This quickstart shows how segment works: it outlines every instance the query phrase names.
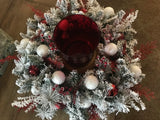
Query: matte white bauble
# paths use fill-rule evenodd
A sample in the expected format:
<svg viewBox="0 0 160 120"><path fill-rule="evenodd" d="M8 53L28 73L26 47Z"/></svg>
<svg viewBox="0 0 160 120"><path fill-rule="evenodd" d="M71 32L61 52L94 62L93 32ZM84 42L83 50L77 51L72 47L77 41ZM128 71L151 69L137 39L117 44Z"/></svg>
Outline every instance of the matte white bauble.
<svg viewBox="0 0 160 120"><path fill-rule="evenodd" d="M83 99L79 102L81 102L81 108L85 108L85 109L90 107L91 106L91 102L90 101L86 99Z"/></svg>
<svg viewBox="0 0 160 120"><path fill-rule="evenodd" d="M29 42L29 39L27 38L25 38L21 40L20 43L21 46L26 47Z"/></svg>
<svg viewBox="0 0 160 120"><path fill-rule="evenodd" d="M34 86L32 86L31 89L31 93L34 95L39 95L40 94L40 90Z"/></svg>
<svg viewBox="0 0 160 120"><path fill-rule="evenodd" d="M93 75L90 75L86 77L84 83L87 89L92 90L94 90L96 87L97 89L97 87L99 83L98 79Z"/></svg>
<svg viewBox="0 0 160 120"><path fill-rule="evenodd" d="M109 17L115 15L114 9L111 7L106 7L104 10L104 15L105 13L106 17Z"/></svg>
<svg viewBox="0 0 160 120"><path fill-rule="evenodd" d="M111 56L115 55L118 51L118 48L116 44L112 43L108 43L105 47L104 50L107 55Z"/></svg>
<svg viewBox="0 0 160 120"><path fill-rule="evenodd" d="M135 74L134 75L137 79L142 73L142 71L139 66L135 65L130 65L130 71Z"/></svg>
<svg viewBox="0 0 160 120"><path fill-rule="evenodd" d="M49 54L49 50L48 46L44 45L40 45L37 49L37 54L41 57L45 57Z"/></svg>
<svg viewBox="0 0 160 120"><path fill-rule="evenodd" d="M64 83L65 79L65 74L61 71L55 71L52 76L52 82L58 85L60 85Z"/></svg>

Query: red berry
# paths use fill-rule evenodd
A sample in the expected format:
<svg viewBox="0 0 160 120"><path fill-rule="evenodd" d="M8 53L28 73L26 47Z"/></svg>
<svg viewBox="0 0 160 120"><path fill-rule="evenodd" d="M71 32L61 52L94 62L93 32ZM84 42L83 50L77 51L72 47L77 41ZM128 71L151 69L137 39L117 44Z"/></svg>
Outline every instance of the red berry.
<svg viewBox="0 0 160 120"><path fill-rule="evenodd" d="M55 88L53 86L52 90L55 91Z"/></svg>

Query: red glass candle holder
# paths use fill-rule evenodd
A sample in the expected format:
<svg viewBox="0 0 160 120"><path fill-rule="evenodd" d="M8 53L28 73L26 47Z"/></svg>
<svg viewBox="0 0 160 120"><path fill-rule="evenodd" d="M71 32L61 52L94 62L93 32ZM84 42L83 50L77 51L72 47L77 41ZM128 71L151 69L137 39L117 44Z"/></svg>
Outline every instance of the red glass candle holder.
<svg viewBox="0 0 160 120"><path fill-rule="evenodd" d="M57 25L54 31L54 33L53 38L58 49L62 52L62 56L65 61L68 64L74 68L77 68L85 66L88 62L92 59L94 51L95 51L99 42L101 35L100 31L97 25L93 20L86 16L82 15L70 15L61 20Z"/></svg>

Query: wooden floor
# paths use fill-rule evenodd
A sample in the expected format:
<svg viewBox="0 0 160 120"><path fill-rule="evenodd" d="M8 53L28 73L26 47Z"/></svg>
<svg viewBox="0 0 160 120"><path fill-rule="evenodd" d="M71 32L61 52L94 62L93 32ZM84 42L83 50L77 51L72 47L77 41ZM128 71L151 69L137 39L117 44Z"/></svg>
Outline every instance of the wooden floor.
<svg viewBox="0 0 160 120"><path fill-rule="evenodd" d="M143 111L137 112L133 110L128 114L119 114L111 119L116 120L160 120L160 0L99 0L100 4L104 6L111 6L117 11L123 9L125 10L136 9L140 10L138 18L134 24L134 26L138 33L136 37L140 44L146 43L148 41L156 40L158 41L157 45L157 49L146 59L142 61L143 72L147 75L142 84L150 89L155 92L156 99L151 101L147 101L144 97L144 101L146 104L147 110ZM40 9L43 11L47 10L51 7L55 5L56 0L0 0L0 27L12 36L16 40L21 40L20 35L19 37L19 32L26 32L26 27L25 23L27 18L33 16L33 11L26 5L31 5L38 9ZM13 62L10 62L8 67L4 75L0 79L0 120L40 120L39 118L35 118L33 112L26 114L23 111L17 112L17 109L11 107L11 102L17 98L18 94L16 93L17 87L15 84L16 77L10 73L14 66ZM64 114L61 110L53 120L68 120L68 116Z"/></svg>

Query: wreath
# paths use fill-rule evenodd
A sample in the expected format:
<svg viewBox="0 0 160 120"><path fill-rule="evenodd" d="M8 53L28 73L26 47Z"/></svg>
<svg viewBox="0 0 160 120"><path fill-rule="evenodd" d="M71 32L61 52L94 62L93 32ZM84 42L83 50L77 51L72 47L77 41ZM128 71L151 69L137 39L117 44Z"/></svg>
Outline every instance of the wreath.
<svg viewBox="0 0 160 120"><path fill-rule="evenodd" d="M133 87L141 82L145 75L142 74L140 62L141 55L140 51L134 49L137 41L134 37L136 31L132 28L132 24L135 20L138 14L138 10L127 13L122 10L116 13L112 7L101 7L96 0L90 0L86 2L79 0L58 0L55 8L52 8L43 14L39 11L35 11L34 18L29 18L27 21L27 34L20 33L23 39L19 42L15 40L16 49L18 53L18 60L14 60L16 67L12 70L13 74L17 75L16 85L19 86L18 94L29 93L29 96L22 97L18 97L18 101L14 101L11 105L25 110L25 113L33 109L41 119L46 119L51 120L59 109L63 109L69 116L70 120L91 120L99 118L103 120L107 120L107 114L115 113L118 114L119 112L128 113L131 107L138 111L141 109L144 110L145 106L139 96L138 92L134 91Z"/></svg>

